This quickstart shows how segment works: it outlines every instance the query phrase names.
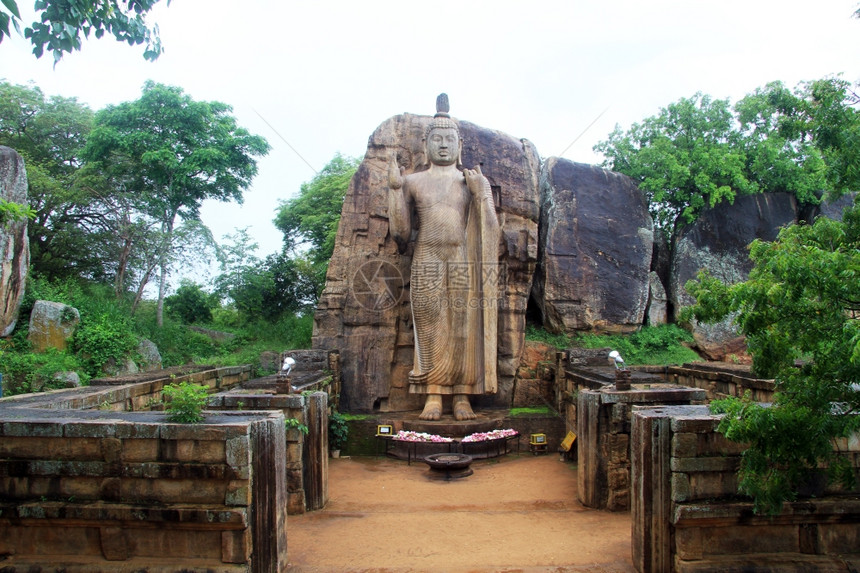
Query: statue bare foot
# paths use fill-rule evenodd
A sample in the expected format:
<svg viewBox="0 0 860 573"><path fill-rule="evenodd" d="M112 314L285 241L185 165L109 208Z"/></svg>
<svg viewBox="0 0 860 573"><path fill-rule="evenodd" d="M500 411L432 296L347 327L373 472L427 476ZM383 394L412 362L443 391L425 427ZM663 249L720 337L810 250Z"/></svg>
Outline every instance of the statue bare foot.
<svg viewBox="0 0 860 573"><path fill-rule="evenodd" d="M454 396L453 403L453 413L455 420L460 420L458 421L475 419L477 417L472 409L467 395L459 394Z"/></svg>
<svg viewBox="0 0 860 573"><path fill-rule="evenodd" d="M438 394L428 394L426 400L424 408L419 417L422 420L437 420L441 419L442 413L442 397Z"/></svg>

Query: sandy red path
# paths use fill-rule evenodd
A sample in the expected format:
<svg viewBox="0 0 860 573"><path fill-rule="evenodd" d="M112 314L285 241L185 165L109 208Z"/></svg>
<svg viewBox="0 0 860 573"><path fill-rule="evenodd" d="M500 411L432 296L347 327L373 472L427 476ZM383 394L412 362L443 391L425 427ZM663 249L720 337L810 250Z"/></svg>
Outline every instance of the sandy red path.
<svg viewBox="0 0 860 573"><path fill-rule="evenodd" d="M610 513L583 508L577 501L575 465L551 455L522 454L473 462L474 475L459 480L437 481L428 478L429 469L425 463L366 457L330 460L329 502L324 510L288 518L288 548L291 573L352 572L394 573L421 572L483 573L488 572L549 572L632 573L629 513Z"/></svg>

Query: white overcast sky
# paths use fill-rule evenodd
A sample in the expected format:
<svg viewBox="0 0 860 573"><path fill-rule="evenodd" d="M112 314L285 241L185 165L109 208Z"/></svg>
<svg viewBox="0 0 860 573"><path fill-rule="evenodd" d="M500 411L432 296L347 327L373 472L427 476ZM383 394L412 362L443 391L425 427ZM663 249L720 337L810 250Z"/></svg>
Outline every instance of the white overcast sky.
<svg viewBox="0 0 860 573"><path fill-rule="evenodd" d="M680 98L701 92L734 102L765 83L779 79L791 87L802 81L840 74L851 83L860 80L860 21L851 17L859 0L724 0L718 3L693 0L508 1L443 3L396 1L354 1L173 0L168 8L163 0L148 18L159 25L165 52L155 64L142 59L142 46L130 47L110 39L85 41L82 51L66 56L54 69L50 54L37 61L24 38L14 37L0 44L0 78L20 85L32 80L48 95L74 96L94 109L138 98L146 79L181 87L196 100L217 100L231 105L241 125L269 140L273 150L259 162L259 172L242 205L207 203L202 216L218 239L237 228L249 227L264 255L280 249L281 236L271 223L279 200L291 197L315 173L290 147L318 170L337 152L358 157L364 153L369 135L384 119L402 112L432 114L437 93L448 92L454 117L531 140L544 158L561 154L573 161L599 163L591 148L618 124L624 129ZM17 0L23 12L33 0Z"/></svg>

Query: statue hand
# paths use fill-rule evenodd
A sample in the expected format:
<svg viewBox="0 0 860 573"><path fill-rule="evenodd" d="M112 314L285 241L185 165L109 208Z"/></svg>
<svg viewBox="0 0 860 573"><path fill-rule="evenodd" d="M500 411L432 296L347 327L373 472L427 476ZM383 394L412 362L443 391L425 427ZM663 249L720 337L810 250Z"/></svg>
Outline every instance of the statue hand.
<svg viewBox="0 0 860 573"><path fill-rule="evenodd" d="M389 178L389 186L391 190L401 189L403 182L403 176L405 169L401 167L398 167L396 152L392 152L389 162L389 168L388 172Z"/></svg>
<svg viewBox="0 0 860 573"><path fill-rule="evenodd" d="M483 176L480 165L479 165L472 169L465 169L463 171L467 186L473 196L479 198L483 196L484 192L484 185L486 181L488 185L487 179Z"/></svg>

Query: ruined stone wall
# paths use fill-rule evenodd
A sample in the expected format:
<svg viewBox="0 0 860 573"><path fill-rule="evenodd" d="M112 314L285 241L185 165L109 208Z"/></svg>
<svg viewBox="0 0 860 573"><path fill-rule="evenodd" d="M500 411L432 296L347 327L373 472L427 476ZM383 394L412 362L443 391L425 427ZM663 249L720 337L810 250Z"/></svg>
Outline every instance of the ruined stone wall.
<svg viewBox="0 0 860 573"><path fill-rule="evenodd" d="M34 567L71 571L142 570L153 572L176 571L178 567L227 571L270 571L286 569L286 442L282 412L208 412L201 424L167 424L163 414L148 411L160 400L163 385L186 380L223 390L248 379L248 366L207 370L182 376L123 383L120 379L100 380L101 385L11 397L0 400L0 551L5 571L30 571Z"/></svg>
<svg viewBox="0 0 860 573"><path fill-rule="evenodd" d="M633 563L639 573L688 573L710 571L778 571L782 572L855 570L860 566L860 503L856 492L842 492L832 489L815 492L815 496L788 503L779 517L753 515L751 502L739 498L737 492L737 471L744 446L730 441L716 431L718 417L710 414L705 406L646 408L632 413L632 473ZM855 468L860 468L860 437L840 441L839 448L852 462Z"/></svg>
<svg viewBox="0 0 860 573"><path fill-rule="evenodd" d="M627 511L631 506L630 467L631 420L635 407L662 405L691 404L703 403L705 396L704 391L674 385L638 382L631 390L616 390L612 384L597 390L584 389L578 392L576 425L578 438L578 494L580 502L587 507L612 511Z"/></svg>
<svg viewBox="0 0 860 573"><path fill-rule="evenodd" d="M773 379L757 378L750 373L749 367L730 368L724 363L717 364L711 363L689 363L682 366L646 367L641 368L659 375L668 381L685 386L703 389L706 393L708 401L733 397L743 397L748 391L755 402L772 402L775 390L775 383Z"/></svg>
<svg viewBox="0 0 860 573"><path fill-rule="evenodd" d="M6 571L26 571L31 566L72 570L108 570L116 567L154 571L175 571L179 562L224 571L267 571L270 563L286 563L286 503L280 498L286 490L284 465L276 462L286 456L282 414L210 417L204 424L186 425L161 423L105 416L92 419L21 421L4 414L0 420L0 551Z"/></svg>

